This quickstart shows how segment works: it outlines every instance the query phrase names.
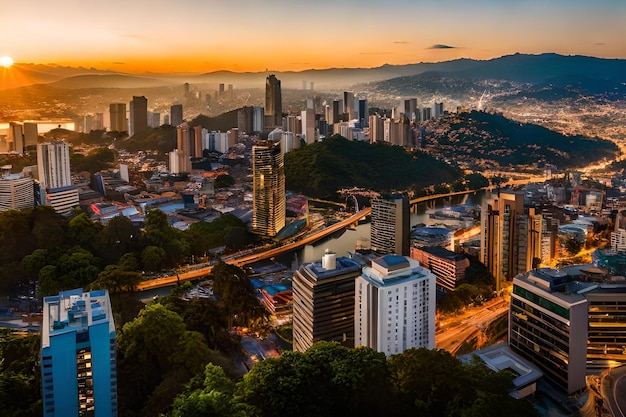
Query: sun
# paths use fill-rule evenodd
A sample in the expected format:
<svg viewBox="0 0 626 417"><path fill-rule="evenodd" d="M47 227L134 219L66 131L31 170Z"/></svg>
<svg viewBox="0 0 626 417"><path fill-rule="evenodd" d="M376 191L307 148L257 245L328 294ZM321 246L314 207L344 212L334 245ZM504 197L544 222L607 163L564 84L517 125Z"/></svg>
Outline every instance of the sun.
<svg viewBox="0 0 626 417"><path fill-rule="evenodd" d="M7 68L11 67L13 65L14 61L11 57L7 56L1 56L0 59L0 66Z"/></svg>

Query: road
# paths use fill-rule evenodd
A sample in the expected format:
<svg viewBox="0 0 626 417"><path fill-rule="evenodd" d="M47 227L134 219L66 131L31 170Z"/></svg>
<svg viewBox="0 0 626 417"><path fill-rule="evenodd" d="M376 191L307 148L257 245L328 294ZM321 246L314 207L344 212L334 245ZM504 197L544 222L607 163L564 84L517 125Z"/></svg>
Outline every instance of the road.
<svg viewBox="0 0 626 417"><path fill-rule="evenodd" d="M605 401L605 406L612 415L614 417L626 417L626 366L620 366L622 367L613 368L603 373L601 383L601 394Z"/></svg>
<svg viewBox="0 0 626 417"><path fill-rule="evenodd" d="M255 262L271 258L307 245L335 232L351 225L370 214L371 208L368 207L339 222L325 228L313 234L306 236L299 240L279 247L252 254L247 253L227 260L225 262L232 265L241 266ZM211 274L212 266L207 267L185 272L170 276L143 281L135 286L135 291L141 291L173 285L184 281L196 279Z"/></svg>
<svg viewBox="0 0 626 417"><path fill-rule="evenodd" d="M436 349L443 349L453 354L455 354L465 341L469 340L475 335L480 335L492 322L508 313L509 304L502 298L496 298L486 303L482 306L466 310L462 315L441 321L439 329L436 334Z"/></svg>

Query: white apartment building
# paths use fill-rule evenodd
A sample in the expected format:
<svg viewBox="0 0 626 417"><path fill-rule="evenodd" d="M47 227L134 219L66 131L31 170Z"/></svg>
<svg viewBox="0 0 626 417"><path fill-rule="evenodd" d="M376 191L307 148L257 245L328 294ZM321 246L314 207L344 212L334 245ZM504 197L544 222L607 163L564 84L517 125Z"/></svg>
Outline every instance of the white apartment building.
<svg viewBox="0 0 626 417"><path fill-rule="evenodd" d="M401 353L408 349L422 347L430 349L435 348L435 289L436 277L431 271L421 266L418 261L405 256L387 255L372 261L372 266L363 268L362 273L355 281L355 346L367 346L384 353L388 356Z"/></svg>

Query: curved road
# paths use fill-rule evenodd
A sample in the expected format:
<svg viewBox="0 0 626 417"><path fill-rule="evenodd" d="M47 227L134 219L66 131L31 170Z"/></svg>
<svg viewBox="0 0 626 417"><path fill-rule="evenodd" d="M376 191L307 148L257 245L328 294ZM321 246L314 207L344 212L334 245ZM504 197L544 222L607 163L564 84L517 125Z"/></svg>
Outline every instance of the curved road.
<svg viewBox="0 0 626 417"><path fill-rule="evenodd" d="M626 366L621 366L607 371L603 374L601 384L601 394L605 401L605 406L612 415L614 417L626 417Z"/></svg>

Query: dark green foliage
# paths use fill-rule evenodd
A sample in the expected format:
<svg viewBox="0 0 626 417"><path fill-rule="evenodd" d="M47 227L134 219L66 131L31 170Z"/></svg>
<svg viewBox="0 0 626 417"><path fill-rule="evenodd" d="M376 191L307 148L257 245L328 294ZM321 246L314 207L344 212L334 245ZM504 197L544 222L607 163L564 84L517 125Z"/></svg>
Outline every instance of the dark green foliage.
<svg viewBox="0 0 626 417"><path fill-rule="evenodd" d="M227 213L210 222L196 222L190 225L188 229L184 231L184 237L190 249L191 254L197 257L205 256L210 249L221 246L227 246L233 248L243 247L248 244L253 243L254 237L248 232L246 224L237 217Z"/></svg>
<svg viewBox="0 0 626 417"><path fill-rule="evenodd" d="M237 116L239 109L238 109L226 112L214 117L209 117L201 114L192 119L190 123L191 126L200 125L210 131L220 131L225 132L233 128L233 126L237 126L238 122Z"/></svg>
<svg viewBox="0 0 626 417"><path fill-rule="evenodd" d="M409 153L400 147L380 143L374 144L348 140L338 135L289 152L285 156L285 171L287 188L312 197L330 199L336 198L336 190L355 186L381 191L403 190L411 188L419 188L436 183L452 181L460 177L460 173L446 164L419 152Z"/></svg>
<svg viewBox="0 0 626 417"><path fill-rule="evenodd" d="M71 164L73 171L78 172L87 171L93 174L94 173L110 168L116 160L116 152L113 150L106 147L102 147L91 150L87 156L86 156L72 152L71 159Z"/></svg>
<svg viewBox="0 0 626 417"><path fill-rule="evenodd" d="M124 149L131 152L154 150L163 154L171 151L176 148L177 139L176 136L176 127L168 125L162 125L162 126L137 133L131 137L123 141L119 140L115 142L118 149Z"/></svg>
<svg viewBox="0 0 626 417"><path fill-rule="evenodd" d="M9 329L0 329L0 409L4 417L38 417L42 415L41 389L41 377L39 360L40 334L28 334L23 336Z"/></svg>
<svg viewBox="0 0 626 417"><path fill-rule="evenodd" d="M223 175L221 175L216 178L215 181L214 185L215 189L224 188L229 187L235 184L235 181L233 177L227 174Z"/></svg>

